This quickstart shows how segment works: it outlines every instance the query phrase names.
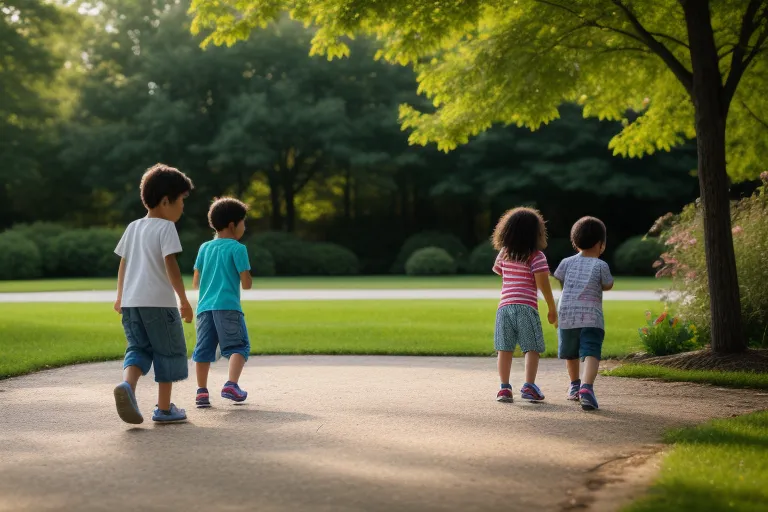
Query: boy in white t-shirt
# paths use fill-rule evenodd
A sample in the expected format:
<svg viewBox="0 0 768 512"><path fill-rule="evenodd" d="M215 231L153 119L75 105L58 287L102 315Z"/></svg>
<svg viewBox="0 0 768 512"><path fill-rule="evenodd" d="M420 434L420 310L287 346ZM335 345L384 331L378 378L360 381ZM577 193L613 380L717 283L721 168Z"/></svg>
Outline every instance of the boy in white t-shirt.
<svg viewBox="0 0 768 512"><path fill-rule="evenodd" d="M114 395L119 416L127 423L138 424L144 422L135 397L136 382L154 365L155 380L158 384L158 400L152 419L156 422L173 422L186 420L186 412L171 403L172 383L188 378L187 351L181 319L188 323L193 319L193 310L187 298L176 256L182 249L174 223L180 219L184 208L184 201L193 187L191 180L179 170L158 163L144 173L140 185L141 199L148 212L147 216L131 223L126 229L114 252L121 257L118 276L117 299L113 307L121 315L127 341L124 363L123 382L115 388Z"/></svg>

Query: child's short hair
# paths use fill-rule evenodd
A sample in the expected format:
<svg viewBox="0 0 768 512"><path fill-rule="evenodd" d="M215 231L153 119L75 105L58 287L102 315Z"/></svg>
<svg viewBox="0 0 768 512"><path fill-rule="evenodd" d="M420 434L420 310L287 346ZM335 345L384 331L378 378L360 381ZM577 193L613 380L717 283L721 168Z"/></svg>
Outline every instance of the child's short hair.
<svg viewBox="0 0 768 512"><path fill-rule="evenodd" d="M596 217L586 216L578 220L573 226L571 230L571 243L576 250L590 249L599 243L606 241L607 231L604 223Z"/></svg>
<svg viewBox="0 0 768 512"><path fill-rule="evenodd" d="M496 226L492 238L493 245L496 250L505 252L505 256L508 260L526 262L539 248L540 232L545 223L543 218L539 212L532 208L520 207L509 210L501 217Z"/></svg>
<svg viewBox="0 0 768 512"><path fill-rule="evenodd" d="M210 208L208 214L209 226L218 232L227 228L230 223L239 224L239 222L245 219L248 210L248 206L240 200L230 197L224 197L215 199Z"/></svg>
<svg viewBox="0 0 768 512"><path fill-rule="evenodd" d="M157 207L161 202L164 197L168 197L169 201L174 202L182 195L191 191L194 187L192 181L183 173L177 169L158 163L147 170L142 177L140 184L140 193L143 204L148 210Z"/></svg>

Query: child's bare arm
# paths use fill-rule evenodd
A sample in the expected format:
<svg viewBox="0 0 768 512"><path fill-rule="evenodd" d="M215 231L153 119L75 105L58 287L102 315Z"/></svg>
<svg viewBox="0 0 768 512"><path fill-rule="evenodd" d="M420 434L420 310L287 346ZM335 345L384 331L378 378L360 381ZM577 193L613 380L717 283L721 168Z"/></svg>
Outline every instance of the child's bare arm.
<svg viewBox="0 0 768 512"><path fill-rule="evenodd" d="M199 271L196 269L194 270L193 279L193 289L198 290L199 290L200 286L200 275Z"/></svg>
<svg viewBox="0 0 768 512"><path fill-rule="evenodd" d="M180 302L180 313L185 322L190 323L193 317L193 313L192 308L187 298L182 276L175 254L164 257L166 271L172 286L179 298Z"/></svg>
<svg viewBox="0 0 768 512"><path fill-rule="evenodd" d="M557 312L551 285L549 279L549 274L546 272L538 272L534 274L538 289L541 290L548 307L548 319L549 323L557 326Z"/></svg>
<svg viewBox="0 0 768 512"><path fill-rule="evenodd" d="M610 291L614 286L614 282L610 282L612 283L606 285L602 285L603 292L604 291Z"/></svg>
<svg viewBox="0 0 768 512"><path fill-rule="evenodd" d="M117 297L114 306L115 311L120 314L122 313L122 306L121 306L124 283L125 274L126 270L126 262L125 258L121 258L119 266L118 276L117 293Z"/></svg>
<svg viewBox="0 0 768 512"><path fill-rule="evenodd" d="M240 273L240 279L242 286L243 290L251 290L253 282L252 277L250 271L247 270Z"/></svg>

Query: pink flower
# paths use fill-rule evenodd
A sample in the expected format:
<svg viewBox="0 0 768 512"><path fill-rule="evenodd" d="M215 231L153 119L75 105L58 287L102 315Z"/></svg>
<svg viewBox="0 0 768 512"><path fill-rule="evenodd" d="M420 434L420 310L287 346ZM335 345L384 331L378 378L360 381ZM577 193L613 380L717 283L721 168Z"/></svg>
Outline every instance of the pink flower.
<svg viewBox="0 0 768 512"><path fill-rule="evenodd" d="M768 184L768 171L765 171L760 174L760 178L761 180L764 184Z"/></svg>
<svg viewBox="0 0 768 512"><path fill-rule="evenodd" d="M690 280L692 280L696 278L697 277L697 273L695 271L691 271L686 274L686 278Z"/></svg>
<svg viewBox="0 0 768 512"><path fill-rule="evenodd" d="M660 260L657 260L653 263L652 268L659 268L664 263Z"/></svg>
<svg viewBox="0 0 768 512"><path fill-rule="evenodd" d="M697 241L697 239L695 238L691 238L688 242L689 245L692 246L696 245Z"/></svg>
<svg viewBox="0 0 768 512"><path fill-rule="evenodd" d="M743 232L743 228L740 226L736 226L732 228L732 233L733 235L737 235Z"/></svg>

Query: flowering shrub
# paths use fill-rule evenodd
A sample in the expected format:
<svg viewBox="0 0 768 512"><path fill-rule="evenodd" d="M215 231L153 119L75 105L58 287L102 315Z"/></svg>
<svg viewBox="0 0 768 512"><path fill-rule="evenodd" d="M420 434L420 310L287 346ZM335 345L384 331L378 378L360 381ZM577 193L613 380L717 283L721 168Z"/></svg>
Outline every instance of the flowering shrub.
<svg viewBox="0 0 768 512"><path fill-rule="evenodd" d="M699 348L697 330L694 324L682 321L677 317L671 316L666 310L654 320L651 310L646 312L647 326L639 329L640 338L647 352L656 356L670 355L693 350Z"/></svg>
<svg viewBox="0 0 768 512"><path fill-rule="evenodd" d="M761 174L762 185L750 196L732 204L732 230L740 290L742 315L745 333L752 347L768 347L768 267L766 259L768 252L768 171ZM668 214L658 220L650 233L660 235L666 244L666 251L655 265L658 277L670 275L673 279L673 290L680 293L681 299L678 308L681 317L699 326L701 339L709 342L710 310L707 269L705 259L702 211L698 202L685 207L681 214L675 216Z"/></svg>

